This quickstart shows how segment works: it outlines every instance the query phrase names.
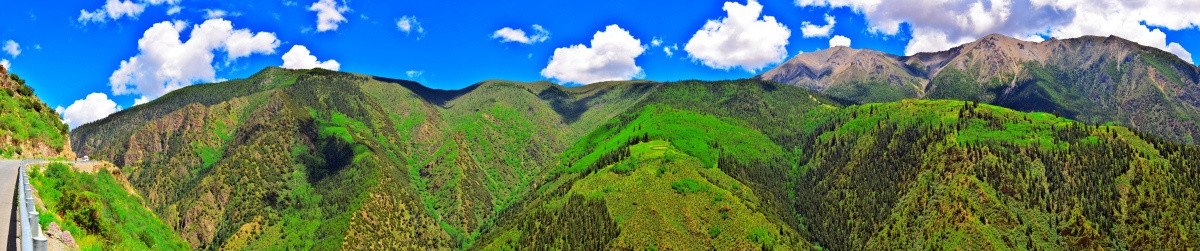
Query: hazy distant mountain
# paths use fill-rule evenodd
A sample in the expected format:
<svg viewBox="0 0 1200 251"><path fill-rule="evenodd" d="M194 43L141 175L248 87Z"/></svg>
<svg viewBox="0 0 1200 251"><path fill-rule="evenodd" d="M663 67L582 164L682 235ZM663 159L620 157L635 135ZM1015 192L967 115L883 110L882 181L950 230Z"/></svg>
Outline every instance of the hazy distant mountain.
<svg viewBox="0 0 1200 251"><path fill-rule="evenodd" d="M1023 41L1000 35L989 35L979 40L944 51L900 57L869 50L858 50L840 47L800 55L756 77L761 79L802 86L838 98L860 103L894 101L906 98L974 100L1024 111L1037 111L1054 113L1091 124L1115 123L1155 133L1178 142L1197 143L1200 135L1200 70L1171 54L1155 48L1143 46L1118 37L1086 37L1038 42Z"/></svg>

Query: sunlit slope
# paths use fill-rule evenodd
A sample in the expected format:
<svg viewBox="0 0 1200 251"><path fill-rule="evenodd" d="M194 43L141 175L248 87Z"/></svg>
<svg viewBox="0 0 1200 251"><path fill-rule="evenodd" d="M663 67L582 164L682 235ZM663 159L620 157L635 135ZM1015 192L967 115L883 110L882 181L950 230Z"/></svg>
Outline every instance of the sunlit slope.
<svg viewBox="0 0 1200 251"><path fill-rule="evenodd" d="M855 103L889 102L909 98L973 100L1029 112L1046 112L1094 125L1112 123L1152 133L1177 142L1193 144L1200 143L1200 68L1166 51L1141 45L1119 37L1101 37L1089 36L1067 39L1052 39L1041 42L1030 42L1000 35L990 35L945 51L920 53L908 56L894 56L867 49L858 50L841 47L801 54L756 78L800 86Z"/></svg>
<svg viewBox="0 0 1200 251"><path fill-rule="evenodd" d="M76 164L54 163L29 166L30 182L37 191L39 222L55 244L61 243L69 249L92 250L143 250L147 249L168 250L182 250L188 247L178 234L174 231L152 212L145 207L144 200L131 189L119 170L110 164L93 162ZM51 233L51 224L57 225L62 233ZM68 232L74 242L64 243Z"/></svg>
<svg viewBox="0 0 1200 251"><path fill-rule="evenodd" d="M499 211L521 199L528 189L538 183L563 149L585 132L636 102L657 85L650 83L607 83L593 87L567 88L547 83L483 82L459 91L433 90L412 82L321 70L291 70L269 68L246 79L185 87L150 103L123 111L75 130L76 148L99 159L109 159L126 168L132 184L147 197L148 204L196 248L251 247L334 248L349 244L381 248L428 247L457 247L470 243L481 227L491 224Z"/></svg>
<svg viewBox="0 0 1200 251"><path fill-rule="evenodd" d="M4 67L0 65L0 157L12 159L29 158L75 158L70 148L67 134L68 126L62 122L56 111L45 104L33 93L33 89L22 79L16 74L9 74Z"/></svg>
<svg viewBox="0 0 1200 251"><path fill-rule="evenodd" d="M897 102L844 107L795 87L750 81L668 83L631 110L605 124L565 152L553 179L515 213L474 247L484 249L505 249L509 247L667 248L685 249L715 247L721 249L776 248L925 248L948 247L1039 249L1103 247L1108 248L1177 248L1196 247L1197 217L1189 208L1197 207L1200 150L1116 126L1090 126L1044 113L1026 113L974 102L905 100ZM587 235L577 234L579 229L603 229Z"/></svg>

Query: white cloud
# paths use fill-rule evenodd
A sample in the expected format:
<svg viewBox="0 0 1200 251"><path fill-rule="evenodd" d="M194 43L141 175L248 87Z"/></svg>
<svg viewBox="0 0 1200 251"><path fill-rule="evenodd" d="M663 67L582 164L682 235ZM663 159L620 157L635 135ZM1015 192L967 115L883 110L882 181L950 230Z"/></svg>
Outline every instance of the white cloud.
<svg viewBox="0 0 1200 251"><path fill-rule="evenodd" d="M661 38L655 37L651 40L651 46L657 47L662 45L663 41Z"/></svg>
<svg viewBox="0 0 1200 251"><path fill-rule="evenodd" d="M87 123L104 118L111 114L121 110L121 107L111 100L103 93L91 93L81 100L77 100L66 108L59 106L55 109L62 117L62 121L70 126L72 129Z"/></svg>
<svg viewBox="0 0 1200 251"><path fill-rule="evenodd" d="M166 21L155 24L144 32L143 37L138 40L138 54L120 63L120 67L109 77L113 95L141 94L142 98L153 99L173 90L201 81L216 81L213 63L216 51L224 51L226 62L254 54L273 54L280 43L274 34L269 32L261 32L253 33L247 29L233 29L232 22L222 19L211 19L193 27L189 39L185 42L180 40L180 33L187 29L187 24L181 21L170 22Z"/></svg>
<svg viewBox="0 0 1200 251"><path fill-rule="evenodd" d="M670 46L663 46L664 53L669 57L673 57L674 52L678 50L678 45L676 44L674 44Z"/></svg>
<svg viewBox="0 0 1200 251"><path fill-rule="evenodd" d="M580 44L555 49L554 53L548 65L541 72L542 76L555 79L563 83L570 83L589 84L602 81L625 80L641 77L643 73L642 68L636 65L635 59L645 51L645 47L627 31L614 24L606 27L604 31L596 32L591 41L591 47Z"/></svg>
<svg viewBox="0 0 1200 251"><path fill-rule="evenodd" d="M841 46L849 47L851 44L851 39L848 38L844 36L838 35L836 35L829 40L829 45L832 49L832 47Z"/></svg>
<svg viewBox="0 0 1200 251"><path fill-rule="evenodd" d="M417 78L422 76L424 72L425 71L408 70L410 71L406 71L406 75L410 78Z"/></svg>
<svg viewBox="0 0 1200 251"><path fill-rule="evenodd" d="M285 6L297 6L298 4L297 2L288 0L286 0L281 3Z"/></svg>
<svg viewBox="0 0 1200 251"><path fill-rule="evenodd" d="M116 20L125 17L135 18L143 12L147 6L166 4L173 6L167 11L167 15L173 15L178 13L183 8L177 5L181 0L139 0L136 2L133 0L106 0L104 5L99 8L92 11L88 11L83 9L80 10L80 15L77 19L78 22L85 24L89 22L103 23L109 20Z"/></svg>
<svg viewBox="0 0 1200 251"><path fill-rule="evenodd" d="M0 65L1 65L6 69L11 69L11 64L9 60L7 59L0 59Z"/></svg>
<svg viewBox="0 0 1200 251"><path fill-rule="evenodd" d="M407 34L418 33L418 40L424 34L424 30L420 22L413 16L402 16L401 18L397 19L396 23L397 29Z"/></svg>
<svg viewBox="0 0 1200 251"><path fill-rule="evenodd" d="M126 0L122 1L118 0L107 0L104 6L93 11L80 10L80 15L77 19L78 22L83 23L94 22L101 23L105 22L109 19L116 20L124 16L132 17L136 17L143 12L145 8L145 4L135 3L131 0Z"/></svg>
<svg viewBox="0 0 1200 251"><path fill-rule="evenodd" d="M222 18L228 16L240 16L240 13L235 13L231 14L228 12L224 10L218 9L203 9L204 13L204 15L203 15L205 19L211 19Z"/></svg>
<svg viewBox="0 0 1200 251"><path fill-rule="evenodd" d="M294 69L304 69L321 68L336 71L340 69L340 65L337 61L332 59L321 62L314 56L311 53L304 45L294 45L287 53L283 54L282 58L284 62L282 66L283 68Z"/></svg>
<svg viewBox="0 0 1200 251"><path fill-rule="evenodd" d="M1169 51L1191 62L1190 54L1180 44L1166 41L1166 34L1156 27L1174 30L1194 28L1200 25L1200 15L1195 15L1195 10L1200 8L1200 1L1129 1L1107 0L962 0L927 1L920 0L794 0L797 6L809 6L849 7L865 16L872 30L888 35L897 35L902 22L912 24L913 37L906 49L906 54L944 50L995 33L1021 38L1041 40L1041 36L1068 38L1090 35L1104 36L1116 35L1141 44ZM938 15L930 15L928 10L941 10Z"/></svg>
<svg viewBox="0 0 1200 251"><path fill-rule="evenodd" d="M174 5L178 4L181 0L146 0L143 2L153 5L165 4Z"/></svg>
<svg viewBox="0 0 1200 251"><path fill-rule="evenodd" d="M754 0L750 0L746 5L741 5L734 2L725 2L723 8L727 12L727 16L718 20L708 20L701 30L697 31L684 47L691 57L698 60L707 66L718 69L728 69L740 67L749 72L753 72L765 67L769 64L781 62L787 57L786 47L791 31L772 16L765 16L759 17L764 7Z"/></svg>
<svg viewBox="0 0 1200 251"><path fill-rule="evenodd" d="M806 21L802 23L801 32L803 37L807 38L818 37L828 37L831 33L836 21L833 16L827 14L825 15L826 25L820 26Z"/></svg>
<svg viewBox="0 0 1200 251"><path fill-rule="evenodd" d="M343 2L339 7L339 3L334 0L318 0L309 7L310 12L311 11L317 12L317 31L321 32L338 29L340 23L347 22L347 19L341 14L348 11L349 9Z"/></svg>
<svg viewBox="0 0 1200 251"><path fill-rule="evenodd" d="M550 35L549 31L537 24L531 25L535 33L527 37L525 31L508 27L504 27L494 32L491 38L501 39L501 42L516 42L526 44L531 44L546 41Z"/></svg>
<svg viewBox="0 0 1200 251"><path fill-rule="evenodd" d="M18 56L21 52L20 48L18 43L12 40L8 40L4 42L3 51L10 55L14 57Z"/></svg>

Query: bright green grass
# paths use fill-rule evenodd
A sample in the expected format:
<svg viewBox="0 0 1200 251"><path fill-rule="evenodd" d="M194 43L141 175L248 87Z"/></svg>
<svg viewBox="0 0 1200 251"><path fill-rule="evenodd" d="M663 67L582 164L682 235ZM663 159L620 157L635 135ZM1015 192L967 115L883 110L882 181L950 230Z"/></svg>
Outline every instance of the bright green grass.
<svg viewBox="0 0 1200 251"><path fill-rule="evenodd" d="M141 198L129 192L107 172L103 171L94 174L75 172L66 164L52 163L43 167L32 168L30 178L46 208L39 210L42 215L41 222L44 228L51 222L56 222L65 230L70 231L82 250L182 250L191 248L171 228L165 224L153 213L146 209Z"/></svg>
<svg viewBox="0 0 1200 251"><path fill-rule="evenodd" d="M583 172L606 153L623 146L631 138L643 135L656 139L662 138L670 140L671 145L688 155L699 159L705 167L714 167L720 150L733 154L739 154L746 159L764 159L768 156L780 156L783 150L757 131L736 125L745 123L731 119L723 119L710 115L676 109L663 105L650 105L634 116L638 117L618 131L614 129L606 130L602 128L584 138L581 142L588 142L579 144L567 151L565 157L582 156L563 172ZM713 148L712 142L717 142L723 149ZM584 155L594 145L596 150ZM617 123L615 118L611 123Z"/></svg>
<svg viewBox="0 0 1200 251"><path fill-rule="evenodd" d="M573 184L570 192L594 198L603 198L607 203L609 213L617 222L621 230L619 237L613 241L613 248L638 248L648 246L655 246L661 249L701 249L713 247L719 250L734 249L756 249L763 245L770 246L782 244L804 246L803 242L796 238L794 230L769 218L760 211L762 206L756 194L747 186L716 168L710 168L698 158L688 155L672 142L659 140L632 145L631 157L609 168L614 168L626 162L639 164L627 174L611 172L597 172Z"/></svg>
<svg viewBox="0 0 1200 251"><path fill-rule="evenodd" d="M0 82L8 81L14 86L10 88L0 88L0 137L9 137L17 144L13 145L6 144L0 148L0 157L6 157L10 158L24 154L20 152L23 146L31 148L37 142L44 143L57 151L64 151L68 129L66 124L61 123L56 112L40 101L29 87L24 85L24 81L15 75L8 76L0 75L0 78L10 78L12 80L0 79ZM52 156L38 156L42 157L54 157Z"/></svg>

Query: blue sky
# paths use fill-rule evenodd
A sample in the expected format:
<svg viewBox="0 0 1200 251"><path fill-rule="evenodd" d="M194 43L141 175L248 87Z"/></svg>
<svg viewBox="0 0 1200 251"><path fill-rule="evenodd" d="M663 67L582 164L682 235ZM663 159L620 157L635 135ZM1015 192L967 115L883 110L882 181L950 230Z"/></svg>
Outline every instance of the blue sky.
<svg viewBox="0 0 1200 251"><path fill-rule="evenodd" d="M931 9L923 14L887 4L929 5L920 1L890 1L886 3L840 0L763 0L761 13L741 32L712 31L715 38L761 37L685 51L685 47L709 21L718 22L732 14L722 8L728 5L757 5L746 1L642 0L586 1L472 1L453 4L445 1L363 1L324 0L343 20L334 19L335 28L319 26L318 0L216 1L172 0L96 0L92 1L9 1L1 11L0 43L14 42L16 49L0 53L0 59L12 65L10 71L20 75L50 107L62 107L73 127L135 104L137 99L153 99L159 95L145 85L160 80L148 76L113 84L116 72L151 74L146 69L188 73L212 68L212 80L244 78L267 66L284 66L282 56L296 45L305 46L318 62L336 61L341 71L413 80L435 88L455 89L488 79L531 81L550 79L558 82L621 78L635 78L667 81L685 79L733 79L750 77L798 54L828 48L832 36L843 36L852 41L851 47L872 49L902 55L918 50L943 49L994 32L1025 39L1109 33L1181 54L1200 49L1199 19L1185 13L1173 18L1153 8L1189 10L1189 6L1123 6L1110 4L1105 8L1066 3L1029 7L1029 0L955 1L952 5L925 6ZM244 29L264 42L236 57L231 46L216 45L186 53L194 57L171 57L177 64L122 68L122 61L148 62L156 56L152 45L140 47L139 43L156 24L181 29L179 40L188 42L191 31L212 20L226 20L234 33ZM1087 14L1115 10L1126 15L1118 21L1139 29L1103 30L1087 29ZM534 24L549 32L547 38L532 38L529 44L503 40L496 32L504 27L523 30L527 38L536 34ZM575 59L587 61L606 53L627 58L607 60L601 69L579 75ZM615 52L591 44L597 32L613 35ZM826 34L804 34L805 21L816 28L827 25L826 14L836 22ZM965 25L927 17L927 13L943 13L973 21ZM1025 13L1024 8L1052 17L1032 22L1007 13ZM208 77L187 76L174 87L208 81ZM564 73L546 75L543 70L560 57L559 71ZM556 55L555 50L581 44L588 47ZM403 19L415 20L405 32L396 24ZM641 45L630 47L622 32L626 32ZM627 74L606 75L605 69L622 69ZM751 59L727 58L727 54L750 55ZM670 56L664 50L664 46L676 46ZM212 55L211 61L187 61ZM156 84L172 90L171 81ZM730 21L723 26L740 26ZM980 5L982 13L971 8Z"/></svg>

